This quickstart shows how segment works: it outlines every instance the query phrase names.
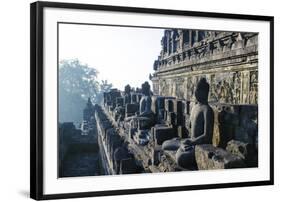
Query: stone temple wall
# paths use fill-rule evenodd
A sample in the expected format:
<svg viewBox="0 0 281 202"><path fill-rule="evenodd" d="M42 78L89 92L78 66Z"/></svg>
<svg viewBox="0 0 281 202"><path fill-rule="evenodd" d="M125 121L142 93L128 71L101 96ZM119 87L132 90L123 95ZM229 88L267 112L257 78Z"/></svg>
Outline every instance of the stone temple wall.
<svg viewBox="0 0 281 202"><path fill-rule="evenodd" d="M153 84L153 93L157 95L166 96L173 96L182 99L193 101L194 88L201 77L205 77L210 85L209 102L213 103L244 104L258 104L258 33L218 32L189 30L166 30L162 42L162 49L158 58L154 63L154 72L150 78Z"/></svg>

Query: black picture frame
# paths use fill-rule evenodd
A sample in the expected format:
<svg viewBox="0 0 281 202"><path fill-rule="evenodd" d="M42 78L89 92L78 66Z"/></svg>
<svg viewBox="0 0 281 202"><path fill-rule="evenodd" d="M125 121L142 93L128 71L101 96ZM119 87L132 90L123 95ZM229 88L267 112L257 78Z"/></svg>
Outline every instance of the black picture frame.
<svg viewBox="0 0 281 202"><path fill-rule="evenodd" d="M126 7L97 5L51 2L35 2L30 5L30 80L30 110L30 197L37 200L56 199L99 196L116 195L160 192L183 191L189 190L212 189L220 188L253 186L266 185L274 185L274 75L274 17L270 16L246 15L222 13L204 12L147 8ZM270 171L270 180L249 182L233 183L210 184L186 186L164 187L160 187L137 189L120 190L70 193L61 193L46 195L43 192L43 127L43 107L44 103L43 90L43 31L43 24L44 20L43 9L47 7L52 8L89 10L127 12L132 13L160 14L170 16L184 16L205 17L243 20L266 21L270 23L270 96Z"/></svg>

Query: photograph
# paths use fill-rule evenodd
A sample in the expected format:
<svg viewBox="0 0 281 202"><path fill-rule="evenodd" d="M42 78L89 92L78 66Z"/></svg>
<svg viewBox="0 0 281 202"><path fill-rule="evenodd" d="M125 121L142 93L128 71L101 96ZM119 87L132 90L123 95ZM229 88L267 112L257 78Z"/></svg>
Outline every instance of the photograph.
<svg viewBox="0 0 281 202"><path fill-rule="evenodd" d="M38 200L179 191L242 187L249 186L272 185L274 177L273 102L273 74L274 18L270 16L150 8L50 2L36 2L31 4L31 126L30 150L31 197Z"/></svg>
<svg viewBox="0 0 281 202"><path fill-rule="evenodd" d="M205 170L240 169L258 168L258 136L259 82L258 78L259 68L259 32L248 32L160 27L122 26L106 24L101 25L83 23L59 22L57 37L58 59L57 63L58 79L57 85L58 91L58 178L108 175L145 174L164 172L185 172Z"/></svg>
<svg viewBox="0 0 281 202"><path fill-rule="evenodd" d="M281 92L278 86L281 73L281 57L277 57L281 42L278 37L281 33L281 13L277 3L237 0L231 4L221 0L190 2L183 0L164 1L158 0L87 0L83 1L29 0L4 1L1 7L2 49L1 87L2 97L1 122L3 126L1 152L1 189L0 202L13 201L17 202L67 199L71 201L118 202L149 202L198 201L215 202L270 201L280 197L281 177L277 171L281 169L280 147L281 137L279 133L281 126L278 122L281 111Z"/></svg>

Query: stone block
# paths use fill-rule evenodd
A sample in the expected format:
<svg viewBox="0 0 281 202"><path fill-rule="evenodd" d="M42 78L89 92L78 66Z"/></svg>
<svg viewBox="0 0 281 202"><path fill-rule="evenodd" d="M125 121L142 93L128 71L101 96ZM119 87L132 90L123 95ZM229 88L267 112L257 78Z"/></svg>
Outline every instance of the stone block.
<svg viewBox="0 0 281 202"><path fill-rule="evenodd" d="M140 93L136 95L137 97L137 102L140 103L142 97L142 93L141 95Z"/></svg>
<svg viewBox="0 0 281 202"><path fill-rule="evenodd" d="M215 147L219 146L219 145L221 142L220 129L219 127L220 123L219 125L218 115L218 113L219 115L218 110L213 110L214 112L214 123L213 134L212 143Z"/></svg>
<svg viewBox="0 0 281 202"><path fill-rule="evenodd" d="M162 150L167 151L176 151L180 148L181 144L181 142L179 138L173 138L168 140L167 140L163 142L162 146Z"/></svg>
<svg viewBox="0 0 281 202"><path fill-rule="evenodd" d="M175 99L171 99L169 98L170 99L165 99L165 110L168 112L174 112L174 104L173 100Z"/></svg>
<svg viewBox="0 0 281 202"><path fill-rule="evenodd" d="M161 153L161 147L159 147L155 146L157 147L153 147L151 151L151 161L152 165L158 165L160 163Z"/></svg>
<svg viewBox="0 0 281 202"><path fill-rule="evenodd" d="M174 128L169 127L165 126L156 126L155 128L154 126L152 130L155 130L153 131L155 143L159 145L162 145L163 142L167 140L171 139L177 136L177 133Z"/></svg>
<svg viewBox="0 0 281 202"><path fill-rule="evenodd" d="M243 142L249 142L251 141L247 131L246 128L239 126L238 126L234 128L234 134L233 138L236 140Z"/></svg>
<svg viewBox="0 0 281 202"><path fill-rule="evenodd" d="M99 126L101 130L101 131L103 138L106 134L106 132L107 130L112 128L112 124L108 121L99 121L101 122L97 123Z"/></svg>
<svg viewBox="0 0 281 202"><path fill-rule="evenodd" d="M131 104L135 104L138 103L138 98L136 93L131 93Z"/></svg>
<svg viewBox="0 0 281 202"><path fill-rule="evenodd" d="M255 144L256 139L258 135L258 110L257 105L242 105L240 109L239 119L240 121L239 127L236 128L235 133L235 138L233 139L237 140L251 144Z"/></svg>
<svg viewBox="0 0 281 202"><path fill-rule="evenodd" d="M137 166L135 160L133 158L129 158L127 159L122 159L120 163L120 174L133 174L137 173Z"/></svg>
<svg viewBox="0 0 281 202"><path fill-rule="evenodd" d="M184 112L184 100L176 100L176 104L175 102L176 106L176 111L175 112L179 114L183 114Z"/></svg>
<svg viewBox="0 0 281 202"><path fill-rule="evenodd" d="M241 168L246 167L246 166L242 158L237 155L234 155L227 151L221 148L215 147L212 145L207 144L203 145L196 145L195 148L195 157L198 169L201 170L222 169L237 168Z"/></svg>
<svg viewBox="0 0 281 202"><path fill-rule="evenodd" d="M131 104L133 104L137 103L137 95L135 93L131 93Z"/></svg>
<svg viewBox="0 0 281 202"><path fill-rule="evenodd" d="M176 113L172 112L165 112L167 113L166 118L166 122L168 125L172 125L175 126L177 122L177 118L176 120L177 116Z"/></svg>
<svg viewBox="0 0 281 202"><path fill-rule="evenodd" d="M186 100L182 101L183 105L183 113L186 114L190 114L190 102L188 101L184 101Z"/></svg>
<svg viewBox="0 0 281 202"><path fill-rule="evenodd" d="M227 144L227 142L231 140L235 135L235 128L239 126L239 115L237 114L239 111L239 106L234 106L228 105L230 106L212 106L214 113L214 123L213 136L212 145L220 147L225 148Z"/></svg>
<svg viewBox="0 0 281 202"><path fill-rule="evenodd" d="M255 152L255 146L251 144L235 140L232 140L228 142L226 149L229 152L242 158L249 168L250 167L256 167L258 164L258 155L256 150Z"/></svg>
<svg viewBox="0 0 281 202"><path fill-rule="evenodd" d="M154 114L155 114L156 122L159 123L163 120L164 120L164 97L160 96L152 96L152 100L151 109Z"/></svg>
<svg viewBox="0 0 281 202"><path fill-rule="evenodd" d="M152 102L151 105L151 109L154 114L157 114L158 110L158 100L159 96L152 96L151 98Z"/></svg>
<svg viewBox="0 0 281 202"><path fill-rule="evenodd" d="M177 165L181 167L186 169L190 169L193 170L197 168L195 158L195 151L194 146L189 146L185 145L187 146L182 146L177 150L176 155L176 161Z"/></svg>
<svg viewBox="0 0 281 202"><path fill-rule="evenodd" d="M125 111L126 117L128 117L134 115L139 111L139 105L137 104L126 104Z"/></svg>
<svg viewBox="0 0 281 202"><path fill-rule="evenodd" d="M116 107L120 107L124 106L124 97L117 97L116 100Z"/></svg>
<svg viewBox="0 0 281 202"><path fill-rule="evenodd" d="M121 97L121 92L119 90L115 89L111 89L111 90L112 91L108 92L108 96L107 99L112 102L112 105L114 109L116 106L116 99L117 97Z"/></svg>
<svg viewBox="0 0 281 202"><path fill-rule="evenodd" d="M187 138L188 137L188 133L187 129L183 126L178 126L177 129L178 137L183 138Z"/></svg>
<svg viewBox="0 0 281 202"><path fill-rule="evenodd" d="M184 105L182 100L177 100L176 105L177 106L176 109L176 125L179 126L184 126L185 124L184 109Z"/></svg>

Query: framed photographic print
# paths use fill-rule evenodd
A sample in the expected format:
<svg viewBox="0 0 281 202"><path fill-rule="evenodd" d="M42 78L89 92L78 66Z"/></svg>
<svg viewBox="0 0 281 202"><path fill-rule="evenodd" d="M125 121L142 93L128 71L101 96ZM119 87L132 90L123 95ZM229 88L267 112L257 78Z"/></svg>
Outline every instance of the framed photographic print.
<svg viewBox="0 0 281 202"><path fill-rule="evenodd" d="M262 16L158 9L48 2L36 2L31 4L31 180L31 198L39 200L78 197L175 191L265 185L273 185L273 40L274 17Z"/></svg>

